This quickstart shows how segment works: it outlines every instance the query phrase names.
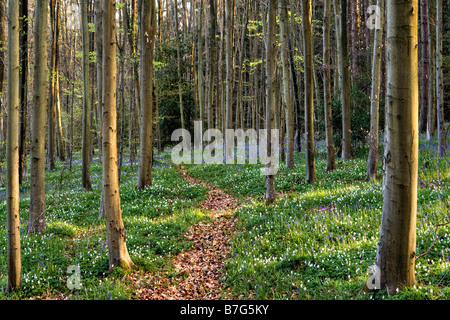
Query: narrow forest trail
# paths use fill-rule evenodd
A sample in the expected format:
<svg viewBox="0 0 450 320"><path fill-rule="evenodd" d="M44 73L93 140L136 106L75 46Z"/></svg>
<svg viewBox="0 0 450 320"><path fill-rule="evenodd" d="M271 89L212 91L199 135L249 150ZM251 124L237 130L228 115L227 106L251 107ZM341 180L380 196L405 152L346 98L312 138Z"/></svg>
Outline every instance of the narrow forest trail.
<svg viewBox="0 0 450 320"><path fill-rule="evenodd" d="M187 251L181 252L171 260L176 276L170 275L168 271L156 274L145 275L145 283L136 278L136 285L135 298L142 300L208 300L229 299L229 292L223 288L221 281L222 273L225 262L231 252L230 238L235 231L236 220L233 214L238 206L236 199L214 186L203 181L196 179L189 175L184 167L178 167L185 180L193 184L198 184L208 188L208 197L199 205L199 209L207 212L212 219L193 225L185 235L187 239L193 242L193 246Z"/></svg>

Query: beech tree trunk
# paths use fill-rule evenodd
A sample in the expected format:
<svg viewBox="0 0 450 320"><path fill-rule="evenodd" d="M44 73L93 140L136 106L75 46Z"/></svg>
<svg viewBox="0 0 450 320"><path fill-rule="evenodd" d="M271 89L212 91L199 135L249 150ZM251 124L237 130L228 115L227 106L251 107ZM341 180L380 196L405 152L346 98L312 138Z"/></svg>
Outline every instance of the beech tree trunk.
<svg viewBox="0 0 450 320"><path fill-rule="evenodd" d="M266 120L266 125L265 129L267 130L266 153L267 157L273 157L272 152L272 129L275 129L275 122L276 98L275 94L276 80L276 30L277 24L276 20L277 0L269 0L266 39ZM270 204L275 202L276 197L275 184L275 174L268 173L266 169L266 203ZM270 167L270 163L268 163L265 168Z"/></svg>
<svg viewBox="0 0 450 320"><path fill-rule="evenodd" d="M312 32L312 24L311 0L302 0L302 19L304 43L305 82L305 128L306 150L306 180L311 184L316 182L315 153L314 119L314 103L313 98L314 94L313 67L313 55Z"/></svg>
<svg viewBox="0 0 450 320"><path fill-rule="evenodd" d="M87 0L82 0L81 7L82 50L82 61L83 83L83 111L82 134L82 185L85 190L91 190L90 171L90 160L91 138L91 106L90 87L89 46L88 12Z"/></svg>
<svg viewBox="0 0 450 320"><path fill-rule="evenodd" d="M348 37L347 26L347 0L340 0L340 14L339 43L339 67L340 83L341 97L342 119L342 159L347 160L352 158L351 123L351 83L349 63Z"/></svg>
<svg viewBox="0 0 450 320"><path fill-rule="evenodd" d="M115 0L102 0L103 28L103 97L104 101L103 120L103 186L104 206L105 222L107 234L109 257L109 265L110 269L117 267L125 269L132 267L133 263L128 253L125 238L125 230L122 219L119 187L117 153L117 121L116 98L117 67L116 63L116 26L115 22L116 4Z"/></svg>
<svg viewBox="0 0 450 320"><path fill-rule="evenodd" d="M141 114L140 149L139 167L138 174L137 188L142 189L152 184L153 141L153 122L154 118L153 111L154 104L153 87L153 55L156 26L156 10L154 0L142 0L140 6L141 10L140 19L140 43L141 47L140 62L140 94Z"/></svg>
<svg viewBox="0 0 450 320"><path fill-rule="evenodd" d="M324 75L324 97L325 119L325 130L327 153L327 160L326 171L332 171L336 169L334 140L333 131L332 101L331 92L331 59L330 38L331 0L325 0L324 11L323 43Z"/></svg>
<svg viewBox="0 0 450 320"><path fill-rule="evenodd" d="M405 287L415 285L416 230L418 164L418 143L419 139L418 120L418 47L418 0L408 1L387 1L386 5L387 9L387 72L386 131L384 162L383 197L384 197L380 236L375 264L379 267L381 289L387 289L391 295Z"/></svg>
<svg viewBox="0 0 450 320"><path fill-rule="evenodd" d="M20 34L19 38L20 52L20 78L19 82L20 98L20 118L19 141L19 183L21 186L26 161L27 145L27 135L28 127L27 129L28 98L27 94L28 90L28 62L29 58L28 53L28 12L28 0L19 0L19 10L20 18L19 16Z"/></svg>
<svg viewBox="0 0 450 320"><path fill-rule="evenodd" d="M21 254L20 231L19 202L19 101L19 50L19 8L18 1L10 1L8 7L8 70L7 93L8 116L7 127L7 231L7 268L8 272L7 285L7 292L11 292L19 288L21 284Z"/></svg>
<svg viewBox="0 0 450 320"><path fill-rule="evenodd" d="M381 65L382 45L384 18L384 0L378 0L377 4L380 9L380 28L375 29L375 34L373 55L372 68L372 77L371 100L371 119L369 139L369 150L366 181L372 180L377 178L377 167L379 155L379 112L381 76Z"/></svg>
<svg viewBox="0 0 450 320"><path fill-rule="evenodd" d="M437 115L438 146L438 153L440 157L444 157L446 153L446 135L444 113L444 88L443 65L443 0L436 0L436 69L436 93Z"/></svg>
<svg viewBox="0 0 450 320"><path fill-rule="evenodd" d="M427 139L430 140L432 139L435 133L436 129L436 76L435 47L436 43L435 36L435 28L433 28L436 16L434 10L434 6L431 4L432 0L427 0L427 10L428 18L427 22L428 42L429 71L428 74L428 103L427 126Z"/></svg>
<svg viewBox="0 0 450 320"><path fill-rule="evenodd" d="M428 98L428 66L429 62L428 49L429 42L428 41L428 25L427 2L430 0L420 0L420 8L421 12L420 17L421 41L421 58L420 63L421 67L420 90L421 94L420 95L420 107L419 128L421 133L425 133L427 129Z"/></svg>
<svg viewBox="0 0 450 320"><path fill-rule="evenodd" d="M35 20L34 33L35 41L34 52L35 56L34 73L33 105L32 114L31 133L30 178L30 206L28 224L28 232L43 232L46 226L45 209L46 211L45 198L45 138L46 132L45 127L41 124L46 123L47 92L48 83L47 80L48 75L47 68L47 54L48 0L40 0L36 2L35 11Z"/></svg>

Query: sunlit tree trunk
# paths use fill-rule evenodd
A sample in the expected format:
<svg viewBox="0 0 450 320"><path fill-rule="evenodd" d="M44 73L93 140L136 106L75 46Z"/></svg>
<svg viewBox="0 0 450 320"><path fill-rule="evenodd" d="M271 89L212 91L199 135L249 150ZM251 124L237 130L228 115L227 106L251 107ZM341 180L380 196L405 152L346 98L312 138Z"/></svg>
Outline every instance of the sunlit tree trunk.
<svg viewBox="0 0 450 320"><path fill-rule="evenodd" d="M130 268L133 264L128 252L125 240L125 230L122 218L119 187L117 156L117 121L116 98L117 64L116 59L116 26L115 22L116 4L115 0L102 0L103 28L103 97L104 101L103 120L103 183L104 205L105 222L107 234L109 257L109 265L110 269L117 267L125 269Z"/></svg>
<svg viewBox="0 0 450 320"><path fill-rule="evenodd" d="M384 159L383 200L383 209L380 234L375 266L379 267L381 289L387 289L391 295L405 287L415 285L416 231L419 132L418 127L418 47L418 0L407 1L386 1L387 13L386 17L387 27L387 70L386 133Z"/></svg>
<svg viewBox="0 0 450 320"><path fill-rule="evenodd" d="M47 79L48 74L47 69L47 54L48 0L40 0L36 2L35 11L35 22L34 31L35 43L34 50L35 52L34 77L33 107L32 111L30 171L30 206L28 224L28 232L42 232L45 228L46 221L45 216L46 207L45 202L45 127L41 124L46 123L47 91L48 84Z"/></svg>
<svg viewBox="0 0 450 320"><path fill-rule="evenodd" d="M20 231L19 202L19 68L19 10L18 1L9 1L7 21L8 21L8 71L7 94L8 115L7 128L7 232L7 269L8 273L7 284L7 291L10 292L19 288L21 284L21 254Z"/></svg>

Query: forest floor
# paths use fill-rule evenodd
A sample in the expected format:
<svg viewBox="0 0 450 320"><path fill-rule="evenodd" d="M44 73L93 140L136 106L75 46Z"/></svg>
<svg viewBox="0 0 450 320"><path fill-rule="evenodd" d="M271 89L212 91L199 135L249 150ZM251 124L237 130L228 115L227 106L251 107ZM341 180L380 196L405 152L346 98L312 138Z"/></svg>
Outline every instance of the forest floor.
<svg viewBox="0 0 450 320"><path fill-rule="evenodd" d="M236 199L211 184L206 183L189 175L185 167L177 167L182 174L184 180L194 185L200 185L208 188L208 198L199 204L199 209L205 212L213 220L194 224L184 236L189 240L193 242L193 246L188 250L180 253L171 260L176 276L170 275L168 271L132 275L133 283L137 288L134 294L137 300L208 300L227 299L230 295L229 291L224 288L221 280L223 267L231 252L230 238L235 232L236 219L233 215L238 205ZM141 280L145 278L145 284Z"/></svg>
<svg viewBox="0 0 450 320"><path fill-rule="evenodd" d="M416 287L403 290L394 296L389 296L384 289L372 294L364 292L363 287L369 276L368 269L374 262L378 241L383 203L381 162L378 167L379 179L365 182L368 146L355 147L354 159L346 161L337 158L337 169L326 173L326 150L320 143L316 155L317 184L310 184L305 181L305 154L301 152L295 154L295 169L289 169L281 162L276 178L277 202L269 206L264 202L265 180L258 164L212 164L174 166L169 150L155 156L152 186L142 190L136 189L136 164L125 157L121 173L120 186L121 205L128 251L135 265L132 271L108 270L108 253L104 220L98 218L102 184L102 164L96 156L91 163L92 190L88 192L81 188L81 160L75 157L71 169L67 162L58 162L55 170L46 170L46 231L39 235L27 234L30 183L26 175L20 190L20 204L22 260L22 288L14 293L6 293L7 233L5 224L0 224L0 300L37 299L104 300L202 300L333 300L412 299L421 300L450 299L450 218L450 152L442 159L436 155L436 140L429 141L420 137L417 231ZM6 221L6 187L0 184L0 221ZM70 272L70 267L79 267L79 275ZM80 285L70 286L77 278Z"/></svg>

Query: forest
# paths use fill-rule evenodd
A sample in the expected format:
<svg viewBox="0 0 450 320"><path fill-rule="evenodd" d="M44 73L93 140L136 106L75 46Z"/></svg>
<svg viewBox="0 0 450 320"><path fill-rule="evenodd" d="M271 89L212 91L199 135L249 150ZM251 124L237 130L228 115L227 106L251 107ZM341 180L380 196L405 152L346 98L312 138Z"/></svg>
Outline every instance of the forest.
<svg viewBox="0 0 450 320"><path fill-rule="evenodd" d="M450 0L1 0L0 13L0 300L158 300L259 301L262 306L250 305L233 311L248 314L269 312L262 300L450 300ZM177 313L193 315L204 310L186 305Z"/></svg>

